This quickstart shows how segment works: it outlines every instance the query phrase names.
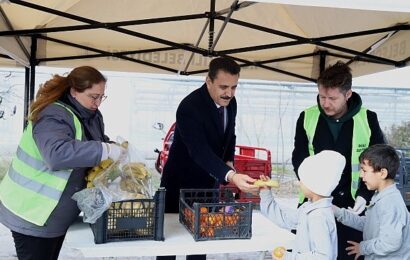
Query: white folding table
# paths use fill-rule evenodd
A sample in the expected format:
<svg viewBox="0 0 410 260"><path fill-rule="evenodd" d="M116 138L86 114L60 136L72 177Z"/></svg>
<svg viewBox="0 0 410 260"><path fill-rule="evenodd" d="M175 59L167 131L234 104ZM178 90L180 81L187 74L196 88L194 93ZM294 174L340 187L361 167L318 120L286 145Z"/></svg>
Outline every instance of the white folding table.
<svg viewBox="0 0 410 260"><path fill-rule="evenodd" d="M72 225L68 230L65 241L65 246L79 250L84 257L118 257L176 255L209 254L221 254L247 252L261 252L260 257L262 260L266 251L270 251L279 246L284 246L291 249L294 241L294 234L287 230L278 227L258 211L254 212L252 218L252 239L246 239L217 240L203 241L195 241L192 236L178 220L178 214L165 214L164 231L165 241L142 240L118 242L111 242L103 244L95 244L93 235L89 224L78 222Z"/></svg>

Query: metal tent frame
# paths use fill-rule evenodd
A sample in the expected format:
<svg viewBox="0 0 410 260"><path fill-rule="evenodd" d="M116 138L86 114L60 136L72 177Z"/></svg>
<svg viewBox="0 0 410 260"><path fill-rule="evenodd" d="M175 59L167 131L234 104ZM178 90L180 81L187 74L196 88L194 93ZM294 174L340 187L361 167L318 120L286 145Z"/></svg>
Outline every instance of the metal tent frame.
<svg viewBox="0 0 410 260"><path fill-rule="evenodd" d="M297 80L316 82L316 78L281 69L271 65L307 58L318 58L319 62L318 66L319 72L323 70L329 57L345 59L349 63L361 62L386 65L397 68L407 66L410 60L410 55L400 60L373 55L371 51L399 32L410 30L410 24L405 23L387 27L310 38L242 20L233 18L233 14L243 9L251 8L259 3L233 1L230 7L220 10L216 10L216 0L209 0L209 9L204 12L155 18L149 18L111 22L103 22L26 1L10 0L10 4L78 22L83 24L26 29L14 29L7 12L0 5L0 15L7 26L7 30L0 31L0 39L4 37L10 37L14 38L30 63L25 69L26 76L24 108L24 114L27 115L29 106L34 97L36 66L49 62L91 59L107 57L113 57L133 63L157 69L164 72L186 75L196 75L206 73L206 69L191 69L192 58L194 54L211 57L222 56L230 57L237 61L241 67L257 67L269 71L286 75ZM67 32L92 31L90 30L106 30L155 43L162 47L141 49L132 49L125 51L110 51L60 39L49 35ZM198 20L203 22L202 30L199 34L196 43L182 43L132 30L125 27L129 26L159 24L171 27L174 22L188 22ZM284 41L266 44L259 44L256 40L254 45L242 47L220 49L215 48L228 25L239 27L245 34L249 31L257 31L264 34L282 37L288 39ZM172 67L136 58L134 54L154 53L170 51L181 50L191 53L189 58L182 71ZM270 59L265 59L257 61L240 57L252 52L271 50L301 45L314 45L314 51ZM45 57L38 57L39 40L42 45L51 43L83 50L92 54ZM336 45L330 41L350 39L370 35L383 35L362 51ZM29 38L31 43L29 50L21 40L21 37ZM200 43L208 32L207 47L201 47ZM218 21L223 23L217 32L214 24ZM6 54L0 57L11 59Z"/></svg>

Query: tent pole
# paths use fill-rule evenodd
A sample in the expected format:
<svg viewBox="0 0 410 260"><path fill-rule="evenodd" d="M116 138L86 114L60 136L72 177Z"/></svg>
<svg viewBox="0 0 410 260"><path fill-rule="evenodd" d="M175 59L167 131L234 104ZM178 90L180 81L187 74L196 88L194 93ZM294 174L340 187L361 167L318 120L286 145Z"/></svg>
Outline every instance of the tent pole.
<svg viewBox="0 0 410 260"><path fill-rule="evenodd" d="M211 54L214 50L215 46L219 39L227 23L228 23L231 16L234 10L236 10L240 7L238 4L238 0L235 0L231 7L230 8L226 10L222 10L216 13L221 16L223 13L228 12L228 16L225 20L223 26L219 32L215 41L212 46L210 50ZM210 18L208 18L204 27L196 44L195 47L198 47L202 39L206 29L208 27L210 20ZM190 57L187 62L184 70L183 73L186 74L186 73L195 53L193 52L192 51ZM248 6L247 4L245 7Z"/></svg>
<svg viewBox="0 0 410 260"><path fill-rule="evenodd" d="M206 21L206 22L195 45L195 47L198 47L205 33L206 29L208 26L210 20L209 17ZM193 57L195 53L193 52L192 51L184 69L183 74L187 74L186 73L192 61Z"/></svg>
<svg viewBox="0 0 410 260"><path fill-rule="evenodd" d="M10 32L11 32L15 31L9 19L3 9L3 8L0 7L0 12L1 16L6 24L6 25ZM29 54L27 50L21 40L20 37L16 36L14 36L14 38L18 44L24 54L25 54L26 58L29 58Z"/></svg>
<svg viewBox="0 0 410 260"><path fill-rule="evenodd" d="M30 68L25 67L25 83L24 104L24 121L23 128L27 127L27 122L29 111L30 104L32 103L34 99L35 81L35 75L37 62L36 58L37 48L37 38L38 37L35 36L31 37L32 42L31 47L30 64Z"/></svg>
<svg viewBox="0 0 410 260"><path fill-rule="evenodd" d="M29 100L30 104L32 103L34 99L35 83L35 77L37 61L36 57L37 53L37 37L35 36L33 37L32 38L31 52L30 61L30 85L29 92L30 90L29 96Z"/></svg>
<svg viewBox="0 0 410 260"><path fill-rule="evenodd" d="M219 31L217 36L212 45L210 49L210 53L212 53L213 52L216 45L219 40L219 39L223 32L230 19L232 15L235 10L239 0L235 0L231 6L231 8L226 18Z"/></svg>
<svg viewBox="0 0 410 260"><path fill-rule="evenodd" d="M215 11L215 0L210 0L210 5L209 22L209 30L208 35L209 33L208 46L208 54L210 57L211 53L211 49L213 44L215 30L214 32Z"/></svg>
<svg viewBox="0 0 410 260"><path fill-rule="evenodd" d="M319 51L319 55L320 59L319 64L319 75L325 70L326 60L327 52L325 51Z"/></svg>
<svg viewBox="0 0 410 260"><path fill-rule="evenodd" d="M27 125L27 119L29 108L29 95L30 77L30 69L29 67L25 67L25 78L24 97L24 108L23 126L23 128L24 130Z"/></svg>

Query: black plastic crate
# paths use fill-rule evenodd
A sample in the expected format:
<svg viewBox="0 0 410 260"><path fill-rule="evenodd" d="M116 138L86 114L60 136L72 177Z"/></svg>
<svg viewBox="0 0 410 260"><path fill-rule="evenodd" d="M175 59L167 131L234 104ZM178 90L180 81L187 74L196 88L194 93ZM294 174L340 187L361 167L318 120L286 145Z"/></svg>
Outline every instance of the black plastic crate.
<svg viewBox="0 0 410 260"><path fill-rule="evenodd" d="M165 195L165 188L160 188L155 194L154 199L137 199L117 202L113 202L110 207L95 223L90 225L94 235L94 240L96 244L118 241L141 240L149 240L164 241L164 233L163 229L164 223Z"/></svg>
<svg viewBox="0 0 410 260"><path fill-rule="evenodd" d="M223 190L215 189L181 189L180 194L179 222L191 233L195 241L219 240L226 239L250 239L252 235L252 202L235 202L232 192L228 189Z"/></svg>

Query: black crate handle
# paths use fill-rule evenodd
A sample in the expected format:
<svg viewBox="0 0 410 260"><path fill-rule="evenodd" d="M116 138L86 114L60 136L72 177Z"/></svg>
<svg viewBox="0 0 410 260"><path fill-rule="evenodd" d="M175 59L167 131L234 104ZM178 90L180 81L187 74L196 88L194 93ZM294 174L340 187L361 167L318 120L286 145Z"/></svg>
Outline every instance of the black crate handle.
<svg viewBox="0 0 410 260"><path fill-rule="evenodd" d="M156 224L155 231L156 229L154 241L164 241L165 237L164 236L164 229L163 231L164 226L164 222L165 202L165 198L166 190L164 187L160 187L155 195L156 206L156 210L155 211L157 215L155 217L155 226Z"/></svg>

